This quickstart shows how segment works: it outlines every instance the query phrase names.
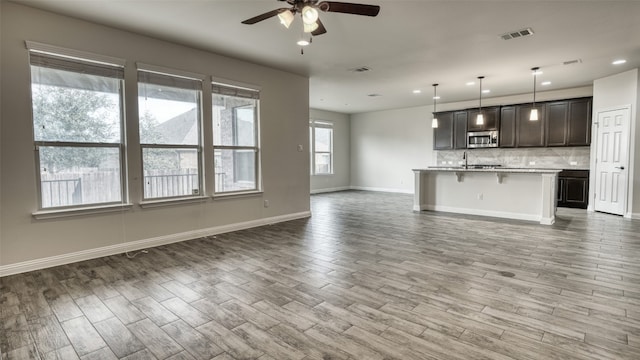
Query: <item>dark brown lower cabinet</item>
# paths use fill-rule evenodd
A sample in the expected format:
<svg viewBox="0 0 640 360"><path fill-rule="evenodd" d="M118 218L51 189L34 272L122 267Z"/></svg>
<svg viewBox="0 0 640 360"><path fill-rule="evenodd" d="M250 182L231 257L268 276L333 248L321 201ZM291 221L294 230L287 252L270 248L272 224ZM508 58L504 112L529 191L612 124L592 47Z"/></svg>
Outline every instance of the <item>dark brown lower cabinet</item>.
<svg viewBox="0 0 640 360"><path fill-rule="evenodd" d="M559 173L558 181L557 202L557 207L565 207L586 209L588 205L589 170L564 170Z"/></svg>

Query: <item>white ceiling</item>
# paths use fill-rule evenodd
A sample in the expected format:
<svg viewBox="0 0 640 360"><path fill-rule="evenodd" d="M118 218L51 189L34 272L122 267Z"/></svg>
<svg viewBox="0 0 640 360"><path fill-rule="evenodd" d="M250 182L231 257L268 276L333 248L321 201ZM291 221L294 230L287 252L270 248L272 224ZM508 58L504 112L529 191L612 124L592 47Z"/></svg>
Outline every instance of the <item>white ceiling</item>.
<svg viewBox="0 0 640 360"><path fill-rule="evenodd" d="M381 11L377 18L335 13L321 13L320 17L329 32L314 38L302 56L296 42L301 33L301 19L297 18L288 31L274 18L252 25L243 25L241 21L267 11L288 6L284 1L267 0L12 0L17 3L40 8L208 50L217 53L293 72L310 77L310 104L312 108L352 113L432 104L433 83L438 83L439 103L478 99L478 84L470 87L464 84L484 75L483 88L492 90L482 98L532 92L533 83L530 68L539 65L544 74L538 77L539 82L548 80L553 83L538 90L551 90L590 85L593 80L640 66L640 1L601 0L597 1L443 0L349 0L353 2L381 5ZM506 41L499 38L499 34L530 27L535 35ZM627 59L627 64L615 66L610 63L617 58ZM367 66L371 71L358 74L350 69ZM579 64L563 65L564 61L581 59ZM413 94L413 89L422 89L422 94Z"/></svg>

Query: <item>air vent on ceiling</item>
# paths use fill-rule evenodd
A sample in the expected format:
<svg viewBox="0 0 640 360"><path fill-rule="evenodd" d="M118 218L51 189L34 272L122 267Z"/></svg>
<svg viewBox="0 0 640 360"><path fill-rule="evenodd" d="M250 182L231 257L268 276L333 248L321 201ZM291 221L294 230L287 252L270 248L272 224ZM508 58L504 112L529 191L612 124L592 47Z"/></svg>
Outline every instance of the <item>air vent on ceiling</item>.
<svg viewBox="0 0 640 360"><path fill-rule="evenodd" d="M516 38L524 37L529 36L534 34L533 30L530 28L526 28L524 29L518 30L505 33L499 36L504 40L508 40Z"/></svg>
<svg viewBox="0 0 640 360"><path fill-rule="evenodd" d="M350 69L350 71L360 73L367 72L371 70L370 68L366 66L363 66L361 67Z"/></svg>
<svg viewBox="0 0 640 360"><path fill-rule="evenodd" d="M575 59L573 60L564 61L563 64L564 65L570 65L575 64L582 63L582 60L580 59Z"/></svg>

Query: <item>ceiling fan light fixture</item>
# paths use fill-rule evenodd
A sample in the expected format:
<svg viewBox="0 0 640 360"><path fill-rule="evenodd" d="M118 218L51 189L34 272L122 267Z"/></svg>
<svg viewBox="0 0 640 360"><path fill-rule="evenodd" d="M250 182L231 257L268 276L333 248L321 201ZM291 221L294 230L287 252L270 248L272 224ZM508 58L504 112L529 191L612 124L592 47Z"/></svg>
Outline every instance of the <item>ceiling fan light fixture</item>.
<svg viewBox="0 0 640 360"><path fill-rule="evenodd" d="M303 7L301 14L302 14L302 18L304 23L310 25L315 23L318 19L318 10L313 7L308 5Z"/></svg>
<svg viewBox="0 0 640 360"><path fill-rule="evenodd" d="M285 26L288 29L293 21L294 19L294 15L290 10L286 10L278 14L278 18L279 18L281 24Z"/></svg>
<svg viewBox="0 0 640 360"><path fill-rule="evenodd" d="M304 39L302 39L297 42L297 45L302 46L307 46L311 43L310 42Z"/></svg>
<svg viewBox="0 0 640 360"><path fill-rule="evenodd" d="M303 25L304 33L310 33L318 29L319 25L318 26L317 22L315 22L311 24L304 23Z"/></svg>

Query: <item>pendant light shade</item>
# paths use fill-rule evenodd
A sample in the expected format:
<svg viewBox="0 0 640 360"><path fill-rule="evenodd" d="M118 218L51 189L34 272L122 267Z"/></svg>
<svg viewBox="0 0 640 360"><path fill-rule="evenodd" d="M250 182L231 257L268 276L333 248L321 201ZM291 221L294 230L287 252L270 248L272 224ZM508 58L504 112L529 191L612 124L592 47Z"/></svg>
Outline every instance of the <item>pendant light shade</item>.
<svg viewBox="0 0 640 360"><path fill-rule="evenodd" d="M479 112L476 118L476 125L484 125L484 118L482 112L481 100L482 98L482 81L484 77L485 76L480 76L478 77L480 85L479 100Z"/></svg>
<svg viewBox="0 0 640 360"><path fill-rule="evenodd" d="M304 33L310 33L318 29L319 25L318 26L317 22L315 22L310 24L304 23L303 24L303 29Z"/></svg>
<svg viewBox="0 0 640 360"><path fill-rule="evenodd" d="M304 6L301 12L303 21L306 24L310 25L314 23L318 20L318 12L314 7L310 6L306 5L308 6Z"/></svg>
<svg viewBox="0 0 640 360"><path fill-rule="evenodd" d="M294 19L294 15L290 10L286 10L278 14L278 18L279 18L281 24L285 26L288 29L293 21Z"/></svg>
<svg viewBox="0 0 640 360"><path fill-rule="evenodd" d="M437 95L436 89L438 85L439 84L433 84L434 91L433 104L433 113L432 124L432 128L438 128L438 121L435 114L436 113L436 109Z"/></svg>
<svg viewBox="0 0 640 360"><path fill-rule="evenodd" d="M537 121L539 120L538 115L538 109L535 107L536 91L537 74L538 74L539 67L535 67L531 69L533 73L534 80L533 81L533 106L531 111L529 120L532 121Z"/></svg>

